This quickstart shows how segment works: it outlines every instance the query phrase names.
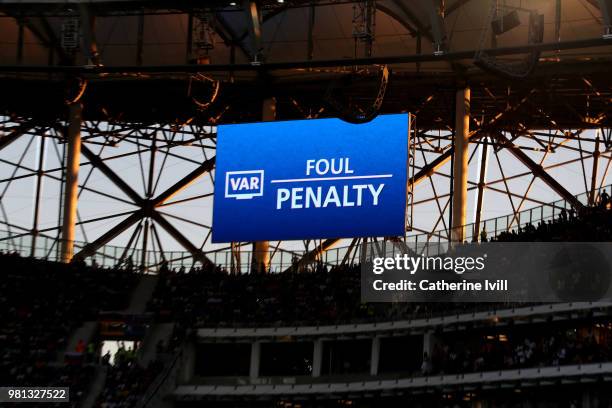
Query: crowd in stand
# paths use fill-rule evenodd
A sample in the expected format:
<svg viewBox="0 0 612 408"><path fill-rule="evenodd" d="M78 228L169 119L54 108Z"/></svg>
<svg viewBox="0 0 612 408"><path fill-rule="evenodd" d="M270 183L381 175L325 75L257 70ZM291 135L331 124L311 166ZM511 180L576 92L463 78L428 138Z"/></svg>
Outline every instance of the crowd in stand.
<svg viewBox="0 0 612 408"><path fill-rule="evenodd" d="M19 386L50 385L71 386L71 398L76 402L90 383L92 370L84 359L65 361L63 352L67 351L70 334L85 321L98 319L98 311L124 309L129 295L137 280L137 276L118 270L106 270L79 264L69 265L21 257L16 254L0 254L0 261L3 270L0 279L0 384Z"/></svg>
<svg viewBox="0 0 612 408"><path fill-rule="evenodd" d="M590 327L579 329L551 329L542 330L538 333L520 334L510 331L509 335L481 336L472 336L471 340L466 340L464 336L457 336L435 345L431 357L425 353L421 370L423 374L449 374L498 370L531 367L556 366L570 364L584 364L609 361L612 357L612 338L608 336L608 330L603 331L604 335L596 336L591 326Z"/></svg>
<svg viewBox="0 0 612 408"><path fill-rule="evenodd" d="M138 402L142 399L150 385L161 371L163 367L162 363L157 359L144 366L138 362L134 350L130 350L120 347L114 357L113 364L110 363L110 354L104 355L103 362L107 369L105 387L95 403L95 407L100 408L128 408L135 407Z"/></svg>
<svg viewBox="0 0 612 408"><path fill-rule="evenodd" d="M558 217L540 221L535 225L529 223L514 230L501 232L498 236L491 239L491 241L512 242L512 241L533 242L543 241L548 242L592 242L609 241L612 237L612 211L608 211L612 203L608 194L605 190L598 198L598 205L593 207L584 207L578 215L573 208L557 210ZM486 242L486 232L482 238Z"/></svg>
<svg viewBox="0 0 612 408"><path fill-rule="evenodd" d="M412 318L442 314L451 309L455 311L473 311L482 306L474 304L413 304L361 303L360 284L360 266L352 265L327 267L316 263L313 269L298 274L291 270L280 273L231 275L217 267L183 269L171 272L165 267L161 269L159 282L148 308L161 319L177 321L185 327L274 324L334 324L350 322ZM607 210L609 199L604 195L605 205L583 209L579 217L573 210L562 210L556 218L534 225L528 224L510 232L505 232L489 240L497 242L518 241L607 241L612 238L612 211Z"/></svg>
<svg viewBox="0 0 612 408"><path fill-rule="evenodd" d="M229 275L222 271L195 269L188 273L161 272L157 288L149 305L149 310L154 311L160 320L175 321L186 327L192 326L221 325L239 321L257 323L274 322L311 323L317 321L343 321L373 317L375 313L375 305L360 305L359 267L349 267L321 268L311 273L304 274L284 273L261 275L252 274L238 275Z"/></svg>
<svg viewBox="0 0 612 408"><path fill-rule="evenodd" d="M92 357L98 350L85 343L77 346L85 357L77 364L63 362L60 352L66 351L69 335L86 320L97 320L100 310L124 310L140 275L121 269L104 269L78 262L68 265L20 257L14 254L0 254L3 269L0 288L0 384L70 386L74 404L86 390L92 378L92 366L98 362L107 365L106 385L95 405L100 408L133 407L163 368L159 360L143 367L128 353L120 353L113 365L106 355L99 360ZM156 289L147 307L158 321L170 321L176 323L168 347L174 350L195 327L246 325L311 325L412 318L474 305L361 303L359 265L329 266L317 263L308 273L298 273L296 268L282 273L231 275L217 267L171 271L163 264ZM512 337L508 341L440 344L423 360L422 373L449 373L608 360L610 344L598 342L588 336L579 339L566 333L556 333L552 335ZM572 211L561 211L556 219L534 225L529 224L514 231L500 234L491 241L603 241L612 238L612 211L608 211L609 197L603 196L599 207L585 209L579 215Z"/></svg>

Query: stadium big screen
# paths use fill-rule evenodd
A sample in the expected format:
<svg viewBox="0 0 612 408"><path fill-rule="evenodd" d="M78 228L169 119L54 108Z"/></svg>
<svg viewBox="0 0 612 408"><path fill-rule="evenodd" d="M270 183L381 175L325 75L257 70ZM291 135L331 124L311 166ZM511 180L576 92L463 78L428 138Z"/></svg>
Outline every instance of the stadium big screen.
<svg viewBox="0 0 612 408"><path fill-rule="evenodd" d="M248 124L222 125L218 127L215 192L213 214L213 242L272 240L288 240L403 235L405 231L406 179L408 158L409 118L407 114L379 116L369 123L357 125L334 119L265 122Z"/></svg>

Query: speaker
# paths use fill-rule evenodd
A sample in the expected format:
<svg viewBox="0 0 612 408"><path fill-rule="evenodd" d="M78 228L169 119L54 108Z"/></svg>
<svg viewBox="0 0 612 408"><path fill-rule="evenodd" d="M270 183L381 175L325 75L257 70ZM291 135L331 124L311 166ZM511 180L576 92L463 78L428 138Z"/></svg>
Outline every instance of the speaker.
<svg viewBox="0 0 612 408"><path fill-rule="evenodd" d="M492 31L493 31L495 35L499 35L511 30L517 27L521 24L519 16L517 10L514 10L507 14L502 17L496 19L491 22Z"/></svg>

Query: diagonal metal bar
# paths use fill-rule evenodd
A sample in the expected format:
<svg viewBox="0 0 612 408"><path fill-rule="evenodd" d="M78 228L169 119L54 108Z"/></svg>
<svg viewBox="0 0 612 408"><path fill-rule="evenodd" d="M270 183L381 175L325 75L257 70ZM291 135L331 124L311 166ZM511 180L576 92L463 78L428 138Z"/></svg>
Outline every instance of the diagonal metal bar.
<svg viewBox="0 0 612 408"><path fill-rule="evenodd" d="M161 215L179 220L202 228L208 229L212 228L210 226L200 223L196 221L192 220L165 212L158 211Z"/></svg>
<svg viewBox="0 0 612 408"><path fill-rule="evenodd" d="M4 197L13 180L17 179L15 176L23 161L26 155L29 150L31 145L35 138L31 138L27 144L20 157L18 161L16 167L15 165L11 176L7 179L0 180L0 183L7 182L3 190L0 194L0 201Z"/></svg>
<svg viewBox="0 0 612 408"><path fill-rule="evenodd" d="M153 187L151 195L154 195L157 190L162 174L163 174L168 157L168 153L170 152L170 147L171 149L170 143L174 142L175 137L177 136L177 132L173 132L173 134L171 138L167 143L165 149L164 155L158 174ZM165 138L165 132L161 132L164 136ZM161 147L160 150L162 149Z"/></svg>
<svg viewBox="0 0 612 408"><path fill-rule="evenodd" d="M431 176L435 171L446 163L450 160L455 149L451 147L446 151L434 160L428 164L422 167L412 178L410 182L415 186L425 179L425 177Z"/></svg>
<svg viewBox="0 0 612 408"><path fill-rule="evenodd" d="M94 241L84 246L75 256L76 257L85 258L94 254L101 247L116 237L142 218L142 211L138 211L133 213L128 217Z"/></svg>
<svg viewBox="0 0 612 408"><path fill-rule="evenodd" d="M122 253L122 254L118 260L119 264L123 263L127 258L129 251L129 250L134 242L140 235L140 231L142 227L142 220L141 220L136 227L132 233L129 240Z"/></svg>
<svg viewBox="0 0 612 408"><path fill-rule="evenodd" d="M238 46L242 53L250 60L252 58L249 48L248 50L243 41L243 39L248 35L248 31L241 37L237 34L228 21L219 13L215 13L215 30L219 36L223 39L226 44Z"/></svg>
<svg viewBox="0 0 612 408"><path fill-rule="evenodd" d="M499 158L499 154L498 150L494 149L493 148L493 152L495 157L499 172L500 172L503 183L505 189L505 193L508 199L513 212L513 216L516 216L517 210L514 204L508 183L507 182L503 167ZM506 226L506 230L510 230L511 223Z"/></svg>
<svg viewBox="0 0 612 408"><path fill-rule="evenodd" d="M390 4L392 4L399 8L409 21L417 30L419 32L428 39L433 42L435 42L434 36L432 34L430 29L426 28L425 24L416 15L410 8L407 4L400 0L391 0Z"/></svg>
<svg viewBox="0 0 612 408"><path fill-rule="evenodd" d="M215 165L215 156L203 163L193 171L153 199L151 204L155 207L160 206L184 189L204 174L211 171Z"/></svg>
<svg viewBox="0 0 612 408"><path fill-rule="evenodd" d="M457 0L456 2L448 6L445 10L445 17L447 17L471 1L472 0ZM424 27L424 29L428 31L432 29L431 24L429 24Z"/></svg>
<svg viewBox="0 0 612 408"><path fill-rule="evenodd" d="M159 250L162 261L166 261L166 258L162 244L162 243L154 223L151 223L151 229L152 231Z"/></svg>
<svg viewBox="0 0 612 408"><path fill-rule="evenodd" d="M306 253L300 260L297 267L301 267L310 264L318 258L320 254L332 248L340 242L340 239L333 238L335 239L328 239L322 242L318 245L312 250ZM290 270L291 268L286 269Z"/></svg>
<svg viewBox="0 0 612 408"><path fill-rule="evenodd" d="M440 204L440 198L442 197L439 197L435 185L431 176L433 173L431 174L427 174L427 177L430 183L430 187L432 190L437 208L438 208L439 213L443 223L444 229L448 231L448 225L447 227L446 222L444 219L444 213L445 209L442 209L442 207ZM426 165L427 167L427 160L425 154L421 151L422 158Z"/></svg>
<svg viewBox="0 0 612 408"><path fill-rule="evenodd" d="M498 142L503 147L507 150L524 165L528 168L554 191L567 201L574 207L578 209L582 208L583 204L572 194L567 190L553 177L544 170L543 167L534 162L529 156L519 148L513 144L503 135L497 132L491 134Z"/></svg>
<svg viewBox="0 0 612 408"><path fill-rule="evenodd" d="M177 229L160 214L156 211L152 211L151 216L155 222L159 225L180 244L188 251L192 254L194 260L200 261L205 266L209 266L214 264L209 260L204 252L198 248L187 238Z"/></svg>
<svg viewBox="0 0 612 408"><path fill-rule="evenodd" d="M165 202L164 204L160 204L160 206L168 206L180 203L196 200L209 197L214 195L214 193L205 193L207 194L203 194L195 196L177 200L169 202Z"/></svg>
<svg viewBox="0 0 612 408"><path fill-rule="evenodd" d="M34 18L20 17L13 12L7 7L3 7L2 10L5 14L14 18L18 23L21 22L36 38L41 44L56 53L60 59L60 63L64 64L69 62L69 58L63 49L48 20L44 17Z"/></svg>
<svg viewBox="0 0 612 408"><path fill-rule="evenodd" d="M107 215L85 220L80 220L75 224L81 226L90 223L92 223L123 216L128 215L133 213L133 211L129 211L116 214ZM48 227L38 230L38 234L42 236L43 233L61 230L62 225L57 225L59 226ZM28 232L17 235L0 238L0 241L17 237L31 235L31 230L22 227L18 227ZM10 227L11 225L4 222L0 222Z"/></svg>
<svg viewBox="0 0 612 408"><path fill-rule="evenodd" d="M32 126L28 124L24 124L10 130L7 135L0 138L0 151L15 141L30 130L32 129Z"/></svg>
<svg viewBox="0 0 612 408"><path fill-rule="evenodd" d="M109 167L104 162L102 159L83 144L81 148L82 153L91 163L91 164L97 168L131 199L137 204L142 204L144 199L135 191L121 178Z"/></svg>
<svg viewBox="0 0 612 408"><path fill-rule="evenodd" d="M394 19L408 31L412 37L417 36L419 32L415 25L412 21L407 21L407 19L402 16L403 11L394 9L397 5L395 3L387 4L383 2L379 2L375 5L377 9L390 16Z"/></svg>

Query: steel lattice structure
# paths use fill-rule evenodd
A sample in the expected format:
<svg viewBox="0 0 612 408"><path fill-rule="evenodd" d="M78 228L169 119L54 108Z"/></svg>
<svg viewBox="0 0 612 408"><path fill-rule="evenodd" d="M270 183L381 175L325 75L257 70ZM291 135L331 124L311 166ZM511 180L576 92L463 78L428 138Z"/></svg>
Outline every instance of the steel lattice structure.
<svg viewBox="0 0 612 408"><path fill-rule="evenodd" d="M71 135L78 133L82 142L78 186L79 207L75 226L76 255L102 257L118 264L130 260L153 270L164 260L224 264L235 271L248 269L252 260L246 244L210 245L210 211L214 189L215 125L222 123L258 121L263 118L290 119L338 116L351 121L364 121L379 113L410 112L415 116L411 132L410 217L409 239L469 240L523 224L520 213L534 206L557 207L556 200L575 207L594 204L597 194L608 181L611 153L610 111L611 87L608 1L564 2L537 1L529 11L508 1L502 9L485 0L284 1L211 2L205 9L191 1L173 3L172 9L160 3L120 2L94 2L75 7L61 1L38 4L0 0L0 30L13 33L15 40L0 58L0 112L0 183L4 249L17 249L24 238L32 255L60 258L66 189L67 153ZM329 239L302 243L272 242L267 249L273 268L280 271L300 257L303 265L322 258L329 262L352 262L362 240ZM513 31L492 36L487 26L509 9L543 16L542 38ZM163 33L176 51L168 61L150 53L165 46L147 42L147 28L160 21L169 23L181 21L181 40L173 43L171 30ZM279 36L285 26L298 23L304 30L297 57ZM333 32L330 15L351 32L336 39L331 58L322 35ZM563 40L564 27L577 23L569 17L580 12L589 28L584 36L575 35ZM120 34L128 53L119 52L112 21L134 29L134 35ZM478 12L479 20L464 31L456 26L460 16ZM485 219L511 213L509 220L491 230ZM492 67L474 63L476 52L487 54ZM34 186L24 206L16 197L28 188L18 185ZM398 53L395 37L409 44L409 52ZM378 237L370 240L404 242L406 237ZM324 252L339 246L345 248L330 257ZM517 64L536 64L523 72L516 69ZM345 49L351 50L349 57L333 53ZM68 108L79 105L78 118ZM384 36L392 25L398 33Z"/></svg>

